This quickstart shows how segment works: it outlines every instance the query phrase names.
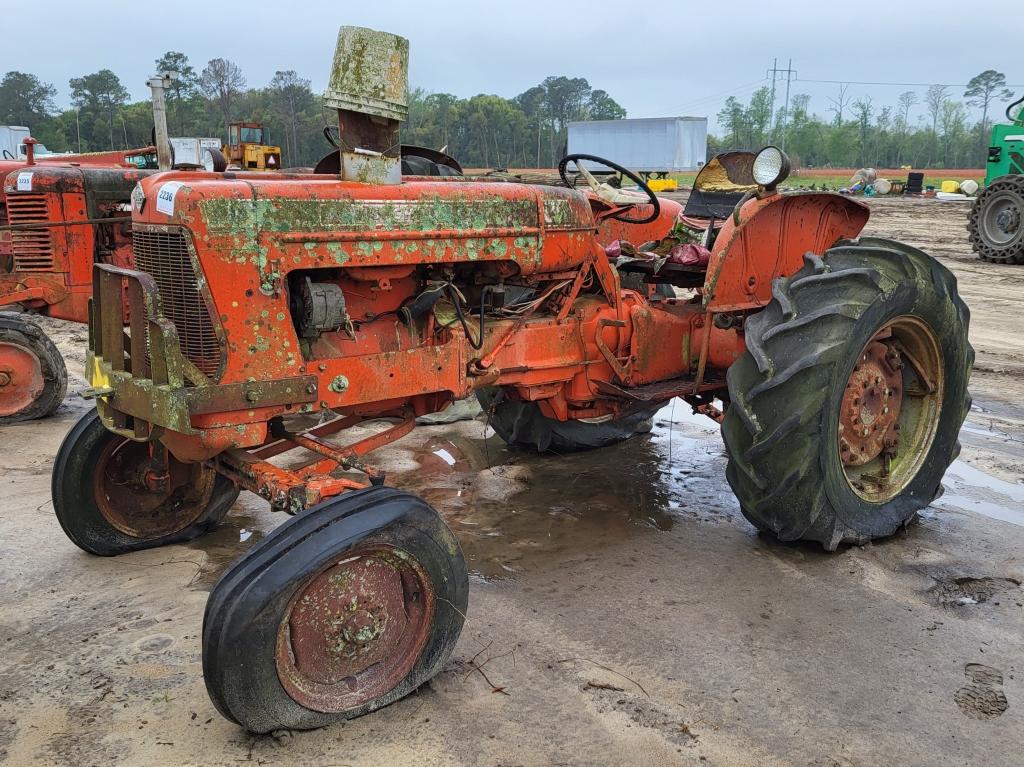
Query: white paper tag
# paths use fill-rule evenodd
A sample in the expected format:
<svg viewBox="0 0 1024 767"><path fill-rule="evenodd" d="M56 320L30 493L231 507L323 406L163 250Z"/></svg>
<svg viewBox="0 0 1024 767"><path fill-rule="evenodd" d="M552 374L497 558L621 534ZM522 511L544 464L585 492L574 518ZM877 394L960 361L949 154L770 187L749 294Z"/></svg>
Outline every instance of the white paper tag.
<svg viewBox="0 0 1024 767"><path fill-rule="evenodd" d="M156 204L156 210L161 213L170 216L174 214L175 201L175 197L179 189L184 185L183 182L172 181L163 184L158 193Z"/></svg>
<svg viewBox="0 0 1024 767"><path fill-rule="evenodd" d="M33 172L29 171L18 172L16 184L16 190L20 192L30 192L32 189L32 184Z"/></svg>

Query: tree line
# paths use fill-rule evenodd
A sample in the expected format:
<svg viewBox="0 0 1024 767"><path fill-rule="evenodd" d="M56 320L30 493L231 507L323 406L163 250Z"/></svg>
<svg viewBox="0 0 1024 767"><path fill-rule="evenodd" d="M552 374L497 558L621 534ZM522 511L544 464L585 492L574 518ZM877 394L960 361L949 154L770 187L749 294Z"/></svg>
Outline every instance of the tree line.
<svg viewBox="0 0 1024 767"><path fill-rule="evenodd" d="M565 151L567 124L573 120L625 118L626 112L605 90L592 88L586 79L553 76L511 99L484 94L465 99L446 93L428 93L419 87L409 90L409 117L402 130L402 142L446 150L466 167L552 167ZM293 70L279 70L264 87L250 87L239 65L218 57L198 71L183 52L169 51L155 61L156 71L178 73L166 95L170 135L226 138L229 121L262 122L267 129L266 142L282 146L284 166L311 166L331 150L323 136L324 125L337 123L312 90L310 81ZM53 151L96 151L144 146L152 141L152 111L149 99L134 103L119 77L109 69L69 79L72 108L57 109L55 87L30 73L9 70L0 81L0 124L29 125L33 135Z"/></svg>
<svg viewBox="0 0 1024 767"><path fill-rule="evenodd" d="M962 94L953 93L950 86L934 85L922 94L908 89L892 104L876 104L869 96L854 96L847 85L840 85L825 117L810 113L810 95L797 94L777 109L767 86L755 91L747 104L731 96L718 114L719 136L709 136L709 155L728 149L755 149L768 143L782 144L797 166L983 167L992 119L1013 96L1002 73L988 69L972 79ZM466 167L553 167L564 153L569 121L625 118L627 111L604 90L593 88L585 78L554 76L512 98L485 94L465 98L413 88L409 94L409 117L402 131L402 142L446 150ZM227 59L213 58L199 71L184 53L169 51L155 61L156 71L178 73L167 95L169 129L173 136L227 136L227 124L234 120L262 122L268 128L268 142L282 146L284 166L311 166L330 150L322 134L325 125L334 121L307 80L293 70L280 70L265 87L250 87L240 67ZM56 88L29 73L9 70L0 81L0 124L26 125L52 151L93 151L149 145L153 119L149 100L134 102L118 76L108 69L69 79L72 108L56 108ZM972 122L967 107L976 107L981 117Z"/></svg>
<svg viewBox="0 0 1024 767"><path fill-rule="evenodd" d="M717 116L723 134L709 141L709 152L735 148L754 148L772 142L783 146L797 165L820 167L874 167L893 168L908 165L918 168L977 168L985 165L992 121L1002 119L1003 106L1014 97L1002 73L988 69L971 79L961 95L953 92L951 85L931 85L923 94L911 89L900 94L894 104L876 104L871 97L851 94L849 85L839 85L837 95L828 99L830 116L823 117L809 112L810 95L797 94L779 108L773 109L771 92L767 86L755 91L746 105L731 96ZM980 117L972 122L967 107L979 109ZM924 111L915 118L910 115L919 104Z"/></svg>

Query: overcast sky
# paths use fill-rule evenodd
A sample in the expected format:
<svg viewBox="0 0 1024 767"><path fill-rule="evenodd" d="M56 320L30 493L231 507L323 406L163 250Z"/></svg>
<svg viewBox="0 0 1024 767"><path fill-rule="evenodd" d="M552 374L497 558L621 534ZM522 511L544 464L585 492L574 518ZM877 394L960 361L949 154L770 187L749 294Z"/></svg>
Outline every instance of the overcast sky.
<svg viewBox="0 0 1024 767"><path fill-rule="evenodd" d="M1024 17L1004 0L889 0L748 2L589 0L519 0L513 3L311 0L273 2L258 0L144 2L51 0L29 12L37 27L11 29L29 7L20 0L0 0L6 32L0 51L0 72L15 69L33 73L57 87L59 105L69 104L68 79L106 67L115 71L136 100L148 97L145 80L153 72L155 59L168 49L186 52L198 72L211 57L229 58L242 68L250 87L266 85L276 70L295 69L320 93L325 85L338 27L347 23L395 32L411 39L410 85L467 97L483 92L512 97L551 75L584 76L593 87L606 89L634 117L693 115L714 117L729 94L746 101L756 88L769 82L765 73L776 56L782 68L791 57L798 76L791 93L810 93L812 111L825 114L839 86L810 80L961 84L988 67L1005 73L1009 83L1024 83L1024 59L1019 52ZM871 96L876 105L893 104L902 90L917 90L922 96L927 86L850 85L851 97ZM786 84L779 83L779 104ZM960 97L962 86L949 91Z"/></svg>

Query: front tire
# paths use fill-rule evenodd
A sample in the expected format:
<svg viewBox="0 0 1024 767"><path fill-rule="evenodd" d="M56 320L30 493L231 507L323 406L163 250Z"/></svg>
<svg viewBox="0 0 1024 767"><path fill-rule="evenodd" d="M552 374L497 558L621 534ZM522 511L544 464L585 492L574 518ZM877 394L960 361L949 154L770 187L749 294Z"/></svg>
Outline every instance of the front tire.
<svg viewBox="0 0 1024 767"><path fill-rule="evenodd" d="M0 425L41 418L51 415L62 403L67 391L67 373L64 360L50 338L34 323L18 314L3 312L0 316Z"/></svg>
<svg viewBox="0 0 1024 767"><path fill-rule="evenodd" d="M384 487L372 487L328 500L291 518L254 546L225 572L210 594L203 622L203 667L207 690L218 711L254 734L281 729L312 729L374 711L406 695L439 673L453 651L463 625L468 599L468 574L457 540L435 510L415 495Z"/></svg>
<svg viewBox="0 0 1024 767"><path fill-rule="evenodd" d="M92 410L83 415L67 434L58 451L53 468L51 487L53 505L59 523L70 540L86 552L102 556L110 556L190 540L210 532L219 525L239 494L239 490L226 478L199 464L183 464L168 455L167 481L159 490L145 485L149 445L128 440L105 429L96 411Z"/></svg>
<svg viewBox="0 0 1024 767"><path fill-rule="evenodd" d="M853 243L841 243L820 257L808 253L804 267L791 277L774 281L772 303L746 323L747 352L727 371L731 402L721 428L729 457L727 477L749 522L786 540L814 540L833 551L842 542L859 543L893 534L941 492L941 478L959 452L958 433L971 405L967 385L974 354L967 337L969 314L950 271L921 251L887 240L865 238Z"/></svg>

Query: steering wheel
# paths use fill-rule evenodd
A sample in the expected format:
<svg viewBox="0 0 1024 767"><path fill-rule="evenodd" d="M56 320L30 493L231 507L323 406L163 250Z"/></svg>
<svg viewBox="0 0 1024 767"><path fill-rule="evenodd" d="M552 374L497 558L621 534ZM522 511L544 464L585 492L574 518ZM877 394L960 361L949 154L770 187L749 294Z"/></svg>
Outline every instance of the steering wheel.
<svg viewBox="0 0 1024 767"><path fill-rule="evenodd" d="M604 158L586 154L571 154L563 157L559 164L558 169L561 180L569 187L575 186L567 174L568 163L574 162L579 173L584 176L596 196L610 205L617 206L618 210L604 214L599 218L610 218L620 220L628 224L645 224L656 220L660 214L660 202L656 195L640 177L624 167ZM622 190L616 189L605 183L598 182L590 172L582 165L581 160L597 163L613 170L634 182L647 197L647 201L641 202L636 195ZM626 215L631 208L642 204L652 205L652 212L644 218L634 218Z"/></svg>

